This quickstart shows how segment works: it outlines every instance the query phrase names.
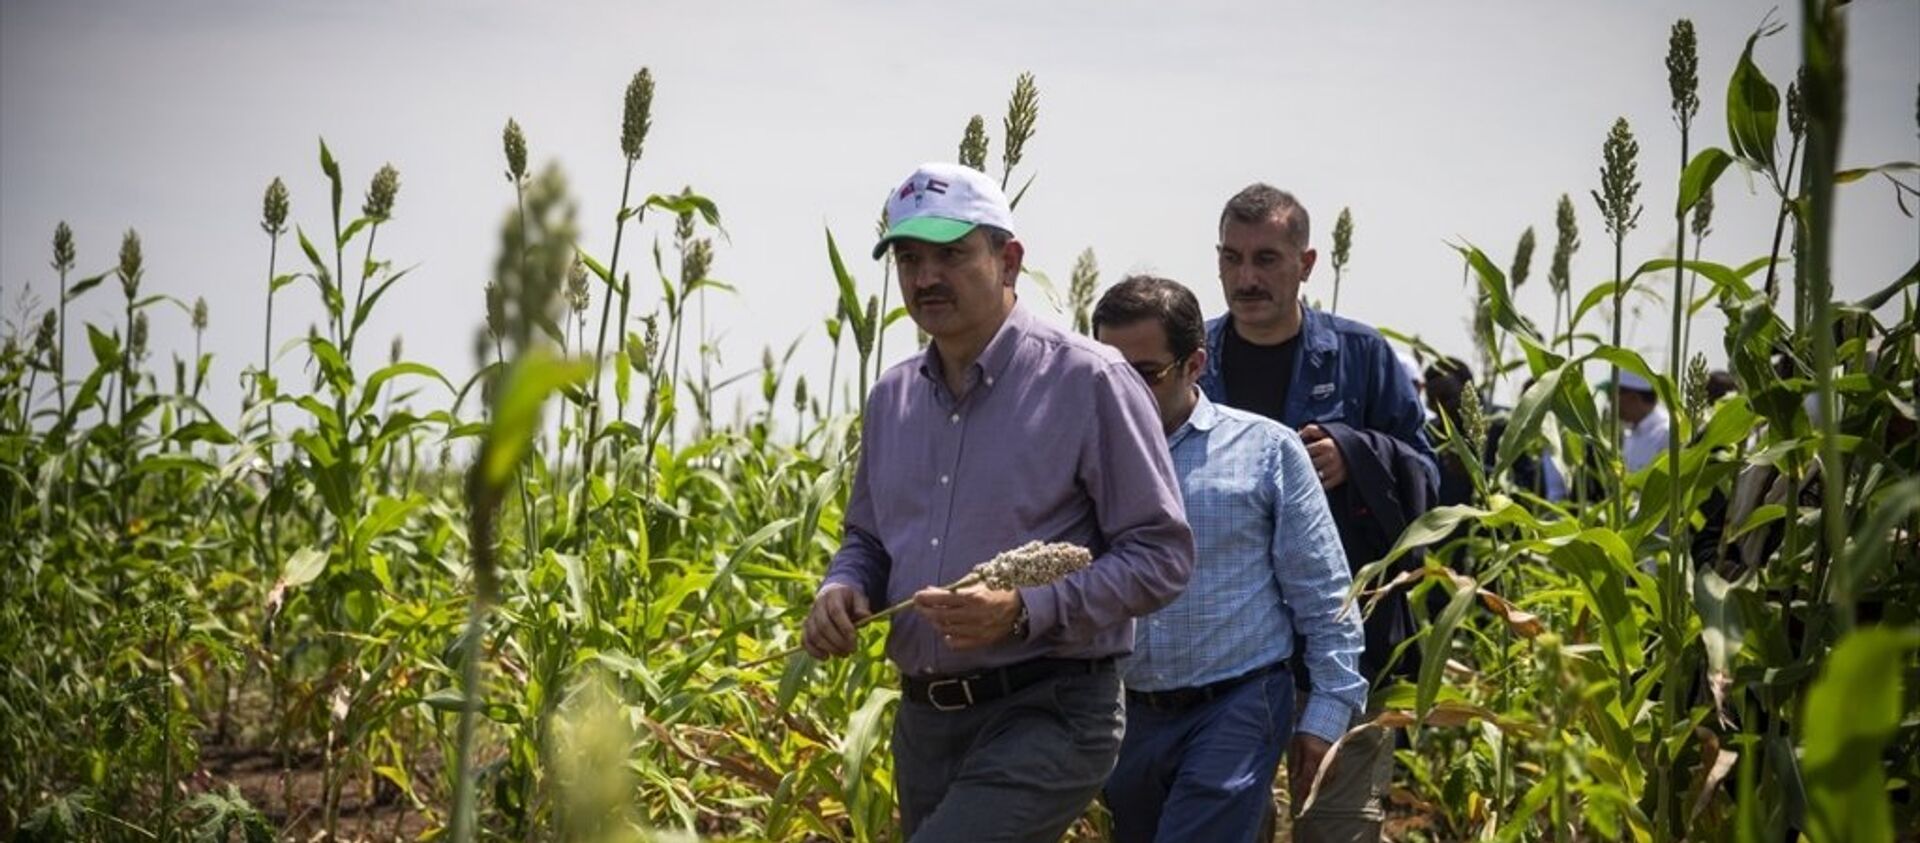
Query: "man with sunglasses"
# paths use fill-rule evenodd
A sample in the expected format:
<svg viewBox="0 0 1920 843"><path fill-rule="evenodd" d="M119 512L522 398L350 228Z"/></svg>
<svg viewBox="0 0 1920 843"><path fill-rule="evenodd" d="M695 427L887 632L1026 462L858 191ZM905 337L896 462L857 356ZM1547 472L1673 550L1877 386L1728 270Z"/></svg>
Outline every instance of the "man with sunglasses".
<svg viewBox="0 0 1920 843"><path fill-rule="evenodd" d="M1164 606L1184 588L1191 571L1194 546L1150 394L1115 351L1036 318L1017 305L1015 290L1025 250L1015 235L1010 205L997 182L965 166L928 163L888 194L886 232L874 251L876 260L891 251L908 314L932 339L926 349L884 372L866 400L857 470L843 520L844 536L806 620L804 644L815 657L846 656L858 647L857 623L876 608L912 598L914 610L893 616L886 651L900 669L903 687L891 744L903 834L915 843L1057 840L1095 798L1119 751L1125 709L1114 659L1131 649L1135 618ZM1070 542L1092 549L1093 564L1049 585L1002 591L979 586L953 591L943 588L998 553L1034 540Z"/></svg>
<svg viewBox="0 0 1920 843"><path fill-rule="evenodd" d="M1133 653L1120 663L1128 700L1128 723L1119 761L1105 788L1116 842L1252 841L1271 807L1271 787L1283 746L1337 740L1366 702L1366 684L1355 667L1363 642L1357 613L1341 611L1351 583L1347 561L1306 449L1295 431L1258 415L1213 404L1196 386L1209 361L1200 309L1191 291L1168 279L1135 275L1106 291L1091 315L1096 338L1118 349L1148 383L1157 404L1197 547L1193 575L1184 594L1140 623ZM1314 689L1296 718L1290 657L1307 669Z"/></svg>
<svg viewBox="0 0 1920 843"><path fill-rule="evenodd" d="M1356 567L1384 557L1407 525L1429 508L1438 486L1438 464L1423 431L1424 411L1387 342L1372 327L1306 306L1299 297L1318 256L1310 246L1308 213L1292 194L1258 182L1228 200L1218 222L1217 269L1230 312L1208 323L1206 344L1211 356L1198 384L1210 399L1262 415L1299 430L1323 489L1349 563ZM1356 732L1342 748L1311 805L1293 824L1296 841L1379 841L1392 769L1394 739L1386 731L1372 727ZM1365 650L1360 661L1362 675L1378 685L1389 670L1402 675L1414 668L1407 658L1392 664L1396 646L1413 633L1413 619L1402 589L1381 600L1365 620ZM1290 749L1288 764L1297 811L1304 782L1315 774L1330 745L1311 737ZM1397 563L1394 573L1421 565L1419 554L1408 554Z"/></svg>

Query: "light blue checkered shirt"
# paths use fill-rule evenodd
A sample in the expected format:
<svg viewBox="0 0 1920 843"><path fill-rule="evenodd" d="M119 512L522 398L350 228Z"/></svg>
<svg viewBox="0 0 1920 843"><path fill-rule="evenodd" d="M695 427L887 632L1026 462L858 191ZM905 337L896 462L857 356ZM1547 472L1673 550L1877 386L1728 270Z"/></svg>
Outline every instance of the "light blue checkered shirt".
<svg viewBox="0 0 1920 843"><path fill-rule="evenodd" d="M1237 676L1291 656L1296 630L1307 640L1303 662L1314 687L1295 729L1333 742L1365 704L1367 685L1355 666L1365 643L1357 611L1340 614L1351 577L1337 531L1306 449L1295 431L1263 417L1214 404L1201 395L1187 422L1169 436L1170 450L1198 550L1192 577L1183 595L1137 624L1134 653L1121 661L1122 675L1130 690L1159 691L1199 686Z"/></svg>

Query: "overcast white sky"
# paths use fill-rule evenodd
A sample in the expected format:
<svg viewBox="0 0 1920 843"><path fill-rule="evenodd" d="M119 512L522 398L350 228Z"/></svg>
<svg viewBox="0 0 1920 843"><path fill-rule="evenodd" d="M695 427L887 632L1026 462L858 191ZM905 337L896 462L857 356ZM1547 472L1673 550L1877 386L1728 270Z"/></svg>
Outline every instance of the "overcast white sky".
<svg viewBox="0 0 1920 843"><path fill-rule="evenodd" d="M761 348L809 335L796 362L823 378L834 290L821 230L833 228L866 290L878 289L879 268L864 257L883 195L921 160L951 159L968 116L986 114L999 160L999 120L1016 74L1035 72L1042 108L1024 169L1039 176L1017 216L1031 264L1063 284L1077 252L1092 246L1109 283L1128 271L1153 270L1194 286L1210 315L1222 309L1212 253L1220 204L1245 183L1260 179L1294 190L1312 210L1323 263L1306 292L1330 296L1329 234L1339 208L1352 207L1357 231L1340 311L1468 357L1469 300L1450 241L1478 243L1504 266L1523 227L1536 226L1540 248L1520 305L1544 325L1550 318L1546 273L1557 197L1572 194L1585 242L1573 265L1577 292L1611 275L1611 253L1592 199L1602 143L1615 116L1627 116L1639 136L1645 217L1627 243L1629 265L1670 251L1677 149L1663 61L1672 20L1691 16L1700 31L1702 101L1693 146L1725 145L1725 82L1744 42L1773 2L1441 3L981 2L960 6L894 2L554 3L7 0L0 9L0 314L15 322L23 285L51 301L50 233L63 218L76 230L83 275L109 268L126 227L143 234L150 290L211 303L216 410L230 414L240 402L236 374L260 355L267 243L258 226L262 189L277 175L292 188L294 221L316 232L329 225L315 139L323 135L344 167L351 210L382 162L403 174L395 221L380 231L380 252L400 265L421 266L386 299L362 343L363 364L384 361L389 336L404 332L408 356L459 375L472 371L471 341L511 192L501 175L500 127L512 116L525 127L535 163L560 160L581 199L585 249L605 257L619 195L621 94L635 70L650 66L659 86L636 194L694 188L718 201L732 241L720 243L713 273L741 291L714 313L729 371L757 365ZM1920 2L1859 0L1852 4L1846 165L1920 159L1915 122ZM1836 270L1841 297L1856 298L1899 276L1920 252L1920 225L1899 213L1882 179L1843 189ZM1759 183L1730 172L1722 181L1707 258L1736 264L1766 253L1776 203ZM1789 32L1761 41L1757 60L1782 90L1799 60L1797 4L1782 4ZM276 300L276 339L294 336L322 312L308 284ZM156 360L192 344L186 314L169 308L154 313ZM1658 366L1665 362L1665 316L1652 307L1630 336ZM109 284L81 301L78 317L113 321L119 292ZM898 325L888 345L890 359L912 347L912 326ZM1719 321L1695 329L1716 365ZM650 220L629 260L669 228ZM290 242L280 266L297 269Z"/></svg>

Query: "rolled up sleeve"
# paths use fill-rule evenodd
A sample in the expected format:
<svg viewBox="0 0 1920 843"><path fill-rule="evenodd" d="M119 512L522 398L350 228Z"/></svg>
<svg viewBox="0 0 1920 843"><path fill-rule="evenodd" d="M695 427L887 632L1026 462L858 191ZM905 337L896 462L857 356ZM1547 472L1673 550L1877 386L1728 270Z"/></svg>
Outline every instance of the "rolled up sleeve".
<svg viewBox="0 0 1920 843"><path fill-rule="evenodd" d="M1334 742L1346 731L1350 722L1365 706L1367 683L1356 667L1365 642L1358 610L1343 611L1351 582L1349 566L1325 496L1315 481L1313 464L1296 432L1281 429L1276 437L1271 476L1279 491L1274 495L1275 525L1271 548L1274 575L1290 612L1295 632L1305 638L1305 652L1297 655L1309 674L1312 689L1295 729Z"/></svg>
<svg viewBox="0 0 1920 843"><path fill-rule="evenodd" d="M1181 594L1192 573L1195 550L1157 410L1144 384L1120 363L1103 368L1092 380L1089 423L1079 454L1077 480L1091 499L1105 551L1088 567L1048 586L1020 590L1029 612L1032 639L1071 644L1089 641L1101 631L1158 610Z"/></svg>

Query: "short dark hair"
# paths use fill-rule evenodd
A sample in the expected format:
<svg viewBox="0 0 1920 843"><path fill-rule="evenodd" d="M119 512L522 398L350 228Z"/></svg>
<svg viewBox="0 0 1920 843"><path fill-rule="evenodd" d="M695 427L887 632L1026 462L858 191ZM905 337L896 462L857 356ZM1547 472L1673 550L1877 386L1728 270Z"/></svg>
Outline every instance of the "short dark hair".
<svg viewBox="0 0 1920 843"><path fill-rule="evenodd" d="M1262 182L1257 182L1244 188L1228 200L1222 212L1219 224L1223 230L1229 219L1244 223L1258 223L1277 218L1285 225L1294 244L1304 249L1310 241L1310 218L1308 212L1293 194Z"/></svg>
<svg viewBox="0 0 1920 843"><path fill-rule="evenodd" d="M1724 396L1737 391L1736 381L1730 372L1723 370L1717 370L1710 373L1706 382L1706 390L1710 401L1717 401Z"/></svg>
<svg viewBox="0 0 1920 843"><path fill-rule="evenodd" d="M1428 383L1444 380L1456 380L1463 384L1473 382L1474 378L1471 368L1463 361L1456 357L1440 357L1428 366L1424 373L1424 377Z"/></svg>
<svg viewBox="0 0 1920 843"><path fill-rule="evenodd" d="M1169 279L1148 275L1130 275L1104 293L1093 310L1091 323L1096 334L1102 327L1111 328L1147 320L1156 320L1163 326L1170 352L1179 360L1185 360L1201 347L1205 336L1205 326L1197 300L1189 288Z"/></svg>
<svg viewBox="0 0 1920 843"><path fill-rule="evenodd" d="M983 231L990 247L996 252L1001 250L1015 238L1012 232L995 226L981 224L976 227Z"/></svg>

